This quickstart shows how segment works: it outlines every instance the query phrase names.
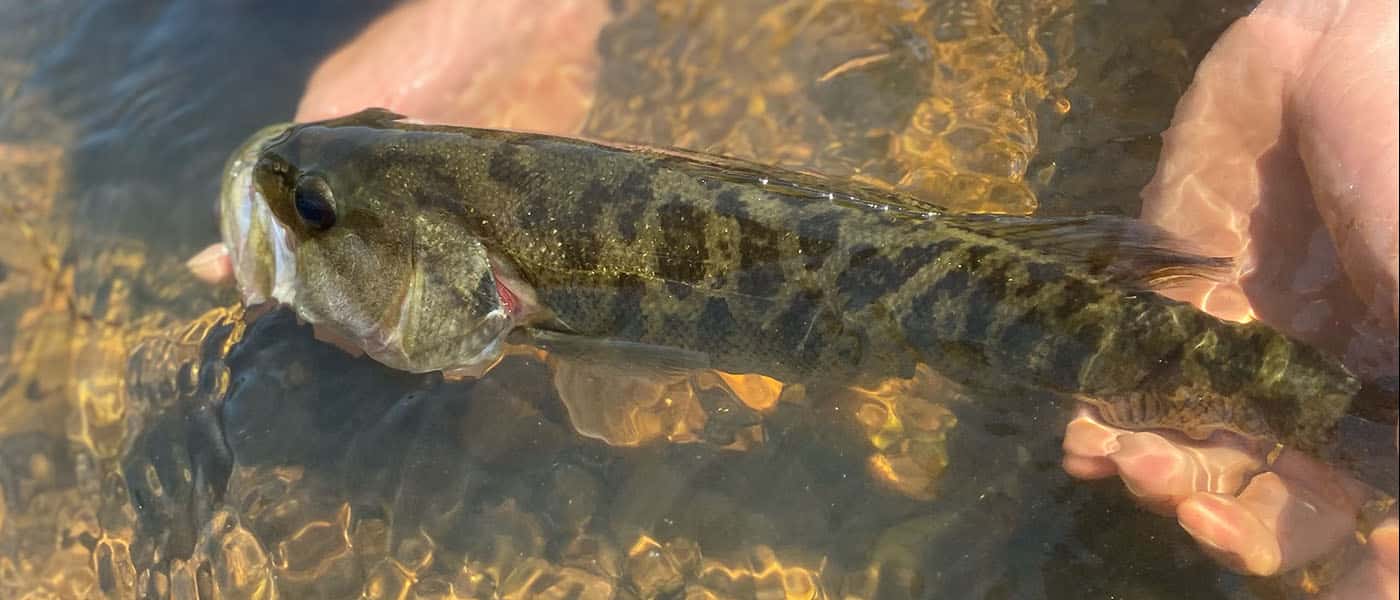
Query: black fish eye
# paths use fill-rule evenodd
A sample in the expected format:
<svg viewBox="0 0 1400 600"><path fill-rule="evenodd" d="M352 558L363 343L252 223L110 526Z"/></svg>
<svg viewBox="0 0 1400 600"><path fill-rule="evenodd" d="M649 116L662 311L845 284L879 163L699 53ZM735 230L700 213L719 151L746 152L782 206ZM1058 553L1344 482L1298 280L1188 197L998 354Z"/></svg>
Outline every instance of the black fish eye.
<svg viewBox="0 0 1400 600"><path fill-rule="evenodd" d="M294 191L294 205L297 215L306 226L314 230L326 230L335 224L336 216L334 200L330 187L323 178L315 175L306 175L297 180Z"/></svg>

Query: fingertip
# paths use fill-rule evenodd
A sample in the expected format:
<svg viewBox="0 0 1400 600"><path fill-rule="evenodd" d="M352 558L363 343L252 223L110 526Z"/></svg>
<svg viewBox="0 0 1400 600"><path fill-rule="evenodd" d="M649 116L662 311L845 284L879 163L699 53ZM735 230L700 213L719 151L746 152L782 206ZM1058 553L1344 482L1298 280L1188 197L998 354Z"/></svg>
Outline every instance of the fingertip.
<svg viewBox="0 0 1400 600"><path fill-rule="evenodd" d="M223 244L219 243L207 247L186 261L186 266L195 277L208 284L221 284L230 282L234 279L232 264L226 248Z"/></svg>
<svg viewBox="0 0 1400 600"><path fill-rule="evenodd" d="M1140 432L1120 436L1121 449L1107 457L1114 462L1126 486L1133 495L1148 503L1173 505L1195 490L1191 470L1190 457L1169 441L1154 433Z"/></svg>
<svg viewBox="0 0 1400 600"><path fill-rule="evenodd" d="M1066 428L1065 437L1062 446L1066 454L1087 457L1105 457L1118 451L1121 447L1118 438L1125 432L1099 422L1090 415L1080 414L1070 421Z"/></svg>
<svg viewBox="0 0 1400 600"><path fill-rule="evenodd" d="M1390 573L1393 577L1400 572L1400 528L1397 524L1397 520L1393 517L1383 522L1370 533L1367 543L1368 548L1378 563Z"/></svg>
<svg viewBox="0 0 1400 600"><path fill-rule="evenodd" d="M1190 496L1177 506L1177 522L1214 558L1231 569L1254 575L1267 576L1278 572L1282 562L1282 553L1272 532L1245 507L1229 496L1205 492L1200 492Z"/></svg>

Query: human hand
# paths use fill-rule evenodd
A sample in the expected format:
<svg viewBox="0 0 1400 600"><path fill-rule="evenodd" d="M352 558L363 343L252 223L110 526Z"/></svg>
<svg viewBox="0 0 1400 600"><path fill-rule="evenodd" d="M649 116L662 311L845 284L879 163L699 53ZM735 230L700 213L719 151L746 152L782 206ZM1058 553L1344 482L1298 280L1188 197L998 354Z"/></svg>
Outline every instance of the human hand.
<svg viewBox="0 0 1400 600"><path fill-rule="evenodd" d="M538 3L522 0L469 4L454 0L416 0L395 7L321 63L310 78L297 111L296 121L312 121L345 115L367 107L382 107L427 122L572 134L579 129L591 105L598 62L594 41L610 14L605 0L558 0L542 11Z"/></svg>
<svg viewBox="0 0 1400 600"><path fill-rule="evenodd" d="M1268 1L1221 40L1201 69L1168 137L1161 168L1148 193L1145 217L1196 242L1209 254L1242 256L1241 278L1228 286L1179 290L1180 297L1226 318L1257 317L1348 357L1350 362L1385 372L1386 345L1394 373L1395 302L1395 10L1374 1L1312 12L1309 0ZM573 133L586 113L593 72L592 40L607 14L602 0L580 0L546 18L521 19L526 2L497 3L473 16L439 6L452 0L418 0L395 9L326 61L311 78L296 119L307 121L380 105L428 121ZM1305 457L1287 454L1236 494L1245 479L1264 464L1232 439L1196 445L1153 433L1132 433L1101 426L1086 413L1072 423L1066 438L1066 469L1080 478L1119 475L1153 510L1173 514L1213 553L1245 573L1270 574L1305 563L1349 536L1359 495L1354 485ZM1372 535L1372 558L1334 591L1395 590L1395 527L1393 521ZM1336 320L1370 313L1377 315L1334 326ZM1295 241L1317 238L1322 251ZM1348 269L1328 266L1340 255ZM1316 273L1347 276L1318 281ZM1370 64L1382 73L1357 72Z"/></svg>
<svg viewBox="0 0 1400 600"><path fill-rule="evenodd" d="M1397 10L1394 1L1268 0L1228 30L1201 64L1166 136L1159 171L1144 193L1144 217L1193 242L1206 254L1240 257L1240 268L1234 281L1183 288L1169 293L1226 319L1259 319L1336 354L1363 377L1396 372L1397 290L1397 81ZM1085 480L1118 475L1136 498L1151 510L1173 516L1213 555L1230 567L1249 574L1269 575L1302 566L1351 540L1364 491L1358 483L1303 455L1285 451L1272 465L1243 441L1225 434L1203 443L1151 432L1130 432L1105 426L1086 407L1066 428L1064 469ZM1396 522L1393 516L1370 534L1362 560L1328 592L1347 598L1397 597Z"/></svg>

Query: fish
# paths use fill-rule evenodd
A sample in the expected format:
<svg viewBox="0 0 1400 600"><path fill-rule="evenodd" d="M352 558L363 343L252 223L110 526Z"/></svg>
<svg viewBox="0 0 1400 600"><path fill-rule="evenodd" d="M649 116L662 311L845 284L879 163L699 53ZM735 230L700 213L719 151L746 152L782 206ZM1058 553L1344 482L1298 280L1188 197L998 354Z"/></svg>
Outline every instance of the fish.
<svg viewBox="0 0 1400 600"><path fill-rule="evenodd" d="M664 370L707 369L764 375L786 382L865 382L910 375L920 363L955 381L1039 391L1088 402L1114 427L1172 430L1200 440L1224 430L1342 463L1373 487L1396 495L1394 448L1375 454L1377 440L1393 446L1394 390L1359 380L1336 359L1258 322L1226 322L1157 292L1186 278L1219 276L1230 269L1230 259L1199 256L1161 230L1135 219L1104 215L1053 217L951 213L927 202L874 185L696 152L510 131L414 123L383 108L369 110L320 122L273 125L253 135L228 159L220 201L221 231L245 305L282 304L393 369L476 378L490 369L513 344L525 344L592 361Z"/></svg>

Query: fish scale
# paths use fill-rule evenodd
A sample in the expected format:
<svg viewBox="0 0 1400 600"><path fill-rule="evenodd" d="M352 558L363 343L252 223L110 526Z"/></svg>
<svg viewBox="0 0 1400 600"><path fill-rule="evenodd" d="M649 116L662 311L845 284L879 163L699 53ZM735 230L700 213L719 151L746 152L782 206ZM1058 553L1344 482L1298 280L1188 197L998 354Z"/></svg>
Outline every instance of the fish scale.
<svg viewBox="0 0 1400 600"><path fill-rule="evenodd" d="M297 313L359 334L370 355L399 368L422 371L487 366L510 327L540 332L583 348L642 347L659 356L675 350L705 357L707 366L734 373L758 373L786 381L860 383L910 375L918 362L965 383L1050 392L1095 404L1109 423L1128 428L1167 428L1201 439L1222 429L1323 455L1336 449L1335 429L1363 387L1340 363L1259 323L1231 324L1151 291L1152 286L1221 269L1225 263L1175 250L1180 244L1142 223L1114 217L1038 218L948 214L924 202L868 186L703 154L617 145L543 135L404 123L385 111L368 111L336 120L290 127L274 138L253 142L255 191L225 193L225 203L260 201L297 239ZM300 222L293 204L307 178L331 186L338 225L318 228ZM489 281L534 300L522 316L507 324ZM424 273L473 284L407 286L425 300L394 292L396 280L428 281ZM381 267L379 280L364 288L344 284L345 272L366 272ZM376 322L366 323L363 314L410 315ZM239 273L240 282L268 281L264 273ZM406 332L399 322L427 324ZM1387 475L1371 483L1394 488ZM348 324L335 320L342 304ZM234 261L272 266L273 260Z"/></svg>

